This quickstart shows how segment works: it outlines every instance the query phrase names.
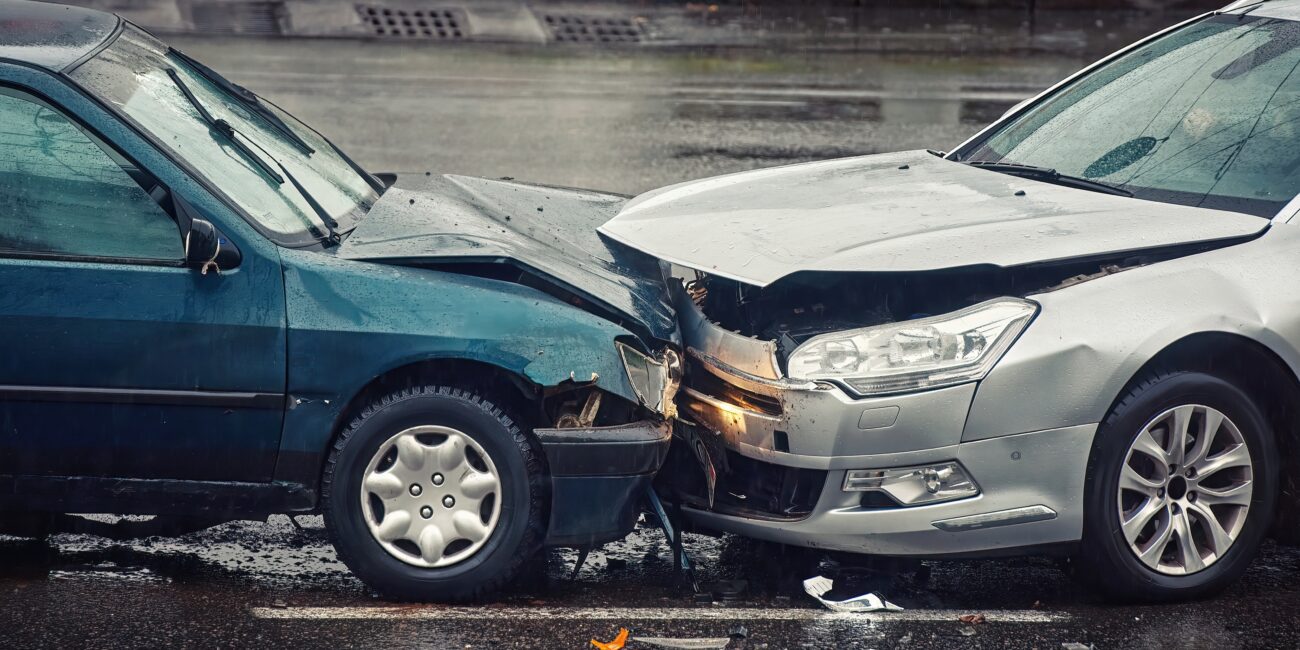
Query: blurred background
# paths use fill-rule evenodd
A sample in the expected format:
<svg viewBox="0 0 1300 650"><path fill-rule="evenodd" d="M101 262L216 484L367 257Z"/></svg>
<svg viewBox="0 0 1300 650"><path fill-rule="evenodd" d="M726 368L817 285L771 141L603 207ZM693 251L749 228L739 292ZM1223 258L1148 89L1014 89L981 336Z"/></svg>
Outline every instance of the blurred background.
<svg viewBox="0 0 1300 650"><path fill-rule="evenodd" d="M816 159L918 148L949 149L1017 103L1088 63L1158 29L1223 4L1228 0L736 0L711 3L658 0L531 0L73 0L78 4L117 12L290 111L328 136L371 171L463 173L633 193L708 175Z"/></svg>

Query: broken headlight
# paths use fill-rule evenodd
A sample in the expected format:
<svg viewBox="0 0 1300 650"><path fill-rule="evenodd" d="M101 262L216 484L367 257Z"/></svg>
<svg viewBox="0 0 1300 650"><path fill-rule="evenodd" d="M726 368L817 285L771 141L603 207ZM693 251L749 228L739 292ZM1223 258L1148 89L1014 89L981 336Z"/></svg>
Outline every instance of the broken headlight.
<svg viewBox="0 0 1300 650"><path fill-rule="evenodd" d="M790 378L814 380L838 380L862 395L907 391L958 384L983 378L1028 323L1037 310L1035 303L1015 298L1000 298L981 303L950 314L816 336L799 346L788 358L787 373Z"/></svg>
<svg viewBox="0 0 1300 650"><path fill-rule="evenodd" d="M676 416L674 397L679 387L682 373L680 359L677 353L670 348L666 348L658 359L650 357L623 343L616 342L629 381L641 404L660 414L670 418Z"/></svg>

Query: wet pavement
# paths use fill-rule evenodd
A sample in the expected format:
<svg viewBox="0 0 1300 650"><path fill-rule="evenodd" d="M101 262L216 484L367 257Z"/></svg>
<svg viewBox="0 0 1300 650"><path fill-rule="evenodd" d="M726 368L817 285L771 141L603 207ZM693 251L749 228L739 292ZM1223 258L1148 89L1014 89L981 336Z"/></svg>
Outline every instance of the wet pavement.
<svg viewBox="0 0 1300 650"><path fill-rule="evenodd" d="M1218 598L1199 603L1140 607L1106 605L1074 583L1063 561L1048 558L932 563L896 571L842 570L838 583L847 593L878 589L905 612L848 616L826 612L801 591L800 580L830 569L820 554L733 538L687 537L703 582L746 580L743 593L699 603L674 574L659 532L646 529L595 554L572 580L573 551L553 552L538 558L527 577L480 609L398 605L379 600L346 572L327 543L319 517L300 517L302 529L277 516L268 523L236 522L179 538L118 542L81 535L59 535L42 542L0 537L0 647L262 646L488 648L580 648L629 627L635 637L726 637L736 631L731 648L1061 648L1070 642L1102 648L1271 648L1300 646L1293 613L1300 610L1300 549L1270 546L1243 581ZM628 193L710 174L830 157L925 147L949 149L1014 103L1086 63L1069 57L889 57L833 52L543 50L517 47L415 47L331 40L221 40L190 37L173 42L318 127L370 169L415 172L433 170L599 188ZM963 614L983 614L988 622L972 626L958 621Z"/></svg>
<svg viewBox="0 0 1300 650"><path fill-rule="evenodd" d="M519 583L481 608L393 604L378 600L337 561L317 517L300 517L301 530L279 515L266 523L237 522L175 539L154 538L126 544L81 535L57 535L43 542L0 537L0 647L248 646L490 648L582 648L594 637L608 641L624 626L636 637L721 638L744 631L730 642L729 648L1056 648L1072 642L1101 648L1281 648L1300 644L1293 617L1300 604L1300 549L1270 545L1241 582L1218 598L1198 603L1158 606L1115 606L1102 603L1070 578L1066 561L1048 558L928 562L916 567L864 567L839 564L836 596L876 589L906 610L880 614L838 614L823 610L801 590L801 579L835 571L821 554L730 537L687 536L687 546L699 565L698 580L707 587L721 581L745 580L742 592L699 601L672 568L660 532L644 529L593 554L576 577L571 576L575 553L557 550L539 557ZM987 623L962 624L960 616L983 614Z"/></svg>
<svg viewBox="0 0 1300 650"><path fill-rule="evenodd" d="M326 134L368 169L407 172L437 171L516 179L634 193L702 176L823 158L920 148L950 149L1017 102L1086 64L1082 59L1050 57L890 57L860 53L815 51L599 49L510 46L422 46L342 40L266 39L229 40L173 37L171 42L241 83L260 92Z"/></svg>

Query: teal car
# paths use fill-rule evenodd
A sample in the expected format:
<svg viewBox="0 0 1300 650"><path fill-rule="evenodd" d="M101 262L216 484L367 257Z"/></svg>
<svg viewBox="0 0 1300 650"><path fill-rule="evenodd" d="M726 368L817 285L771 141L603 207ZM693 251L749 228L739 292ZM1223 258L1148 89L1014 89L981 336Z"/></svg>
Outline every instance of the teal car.
<svg viewBox="0 0 1300 650"><path fill-rule="evenodd" d="M588 547L625 536L669 447L680 340L658 261L595 234L626 200L623 196L448 175L369 174L318 133L267 101L112 14L50 4L0 0L0 518L0 531L50 531L66 513L146 514L178 531L277 513L321 513L341 558L360 578L386 597L449 600L475 598L504 584L544 546Z"/></svg>

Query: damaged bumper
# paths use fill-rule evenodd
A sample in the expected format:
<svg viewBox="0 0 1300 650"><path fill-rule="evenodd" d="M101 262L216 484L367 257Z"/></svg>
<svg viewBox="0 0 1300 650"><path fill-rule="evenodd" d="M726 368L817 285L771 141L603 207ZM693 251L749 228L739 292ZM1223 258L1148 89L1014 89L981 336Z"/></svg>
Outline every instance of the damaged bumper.
<svg viewBox="0 0 1300 650"><path fill-rule="evenodd" d="M534 430L544 451L551 474L552 504L546 544L553 546L590 546L621 538L633 529L639 510L640 498L667 456L672 434L668 421L641 421L619 426Z"/></svg>
<svg viewBox="0 0 1300 650"><path fill-rule="evenodd" d="M1061 428L963 443L963 427L975 395L976 383L861 399L831 383L793 381L782 376L774 343L737 334L712 323L684 292L679 292L677 305L686 353L686 375L679 397L678 441L656 486L665 498L682 502L694 526L803 546L888 555L936 556L975 553L1076 540L1081 529L1083 472L1096 425Z"/></svg>

